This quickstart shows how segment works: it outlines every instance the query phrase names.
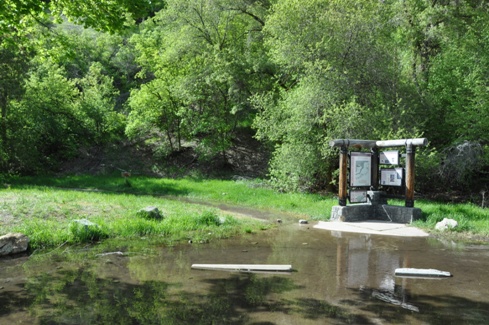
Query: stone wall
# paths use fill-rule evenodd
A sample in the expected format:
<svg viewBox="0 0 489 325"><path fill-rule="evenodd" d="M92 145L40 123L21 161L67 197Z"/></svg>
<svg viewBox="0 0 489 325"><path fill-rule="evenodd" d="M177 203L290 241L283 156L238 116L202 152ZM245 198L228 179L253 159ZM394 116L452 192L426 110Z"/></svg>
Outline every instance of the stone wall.
<svg viewBox="0 0 489 325"><path fill-rule="evenodd" d="M379 191L368 191L368 203L356 204L345 206L333 206L330 219L332 221L350 222L372 220L379 220L398 223L411 223L416 220L421 218L422 214L421 209L412 207L388 205L383 193Z"/></svg>

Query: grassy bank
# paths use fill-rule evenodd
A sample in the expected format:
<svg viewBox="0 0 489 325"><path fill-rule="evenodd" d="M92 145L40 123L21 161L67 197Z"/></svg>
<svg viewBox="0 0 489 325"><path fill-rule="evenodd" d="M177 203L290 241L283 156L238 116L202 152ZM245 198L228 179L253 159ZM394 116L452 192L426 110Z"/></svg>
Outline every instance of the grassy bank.
<svg viewBox="0 0 489 325"><path fill-rule="evenodd" d="M318 220L329 218L331 207L337 203L333 196L326 197L319 195L295 193L279 193L267 187L263 181L250 179L238 179L233 181L225 180L192 178L176 179L168 179L144 177L130 177L126 179L120 176L71 176L58 178L50 177L32 177L12 178L7 182L11 189L48 188L75 189L87 191L96 191L115 194L129 194L139 196L164 196L181 197L208 202L219 202L250 207L260 209L273 209L279 211L302 214Z"/></svg>
<svg viewBox="0 0 489 325"><path fill-rule="evenodd" d="M20 232L29 236L31 249L52 248L65 244L75 244L107 238L118 239L145 238L155 243L170 244L180 241L191 240L195 243L234 236L245 233L262 231L270 226L262 221L231 215L205 205L191 204L149 195L133 194L121 192L105 192L74 190L41 186L14 186L0 191L0 234L11 232ZM163 216L163 220L151 220L138 215L138 211L148 206L156 206ZM75 220L87 219L98 226L80 227Z"/></svg>
<svg viewBox="0 0 489 325"><path fill-rule="evenodd" d="M414 225L424 229L430 231L436 235L441 235L445 237L462 240L489 242L489 209L484 209L479 206L470 203L460 204L454 204L440 203L420 200L416 202L416 206L422 209L423 213L423 220L415 221ZM443 220L445 218L455 219L458 223L458 228L441 234L434 231L436 223Z"/></svg>
<svg viewBox="0 0 489 325"><path fill-rule="evenodd" d="M132 238L145 237L157 242L168 243L185 240L204 241L238 235L243 233L260 231L271 225L266 223L214 208L207 203L220 203L275 211L288 214L295 218L303 218L328 221L332 205L338 204L335 198L317 195L290 193L279 193L268 188L258 180L241 179L233 181L192 179L165 179L142 177L132 177L125 179L119 176L74 176L58 178L51 177L13 178L0 191L0 233L16 231L26 233L31 239L31 248L54 247L67 243L77 243L100 238ZM431 231L437 222L447 217L457 220L461 226L451 234L465 239L476 237L483 240L489 239L489 209L482 209L472 204L445 204L418 200L415 205L423 210L424 220L417 221L415 225ZM137 211L148 206L157 206L164 216L163 220L148 220L137 216ZM87 219L99 226L90 233L85 233L73 226L73 220ZM192 204L175 198L190 200Z"/></svg>

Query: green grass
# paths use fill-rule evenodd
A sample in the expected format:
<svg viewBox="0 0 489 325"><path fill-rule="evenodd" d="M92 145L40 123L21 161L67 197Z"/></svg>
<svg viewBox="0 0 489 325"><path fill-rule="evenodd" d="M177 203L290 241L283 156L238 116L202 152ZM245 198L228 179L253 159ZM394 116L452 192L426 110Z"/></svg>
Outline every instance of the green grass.
<svg viewBox="0 0 489 325"><path fill-rule="evenodd" d="M338 204L334 196L294 193L280 193L269 188L259 180L229 181L197 178L167 179L144 177L132 177L127 181L119 176L72 176L68 177L25 177L8 179L9 185L0 191L0 233L15 231L26 233L31 239L31 248L55 247L66 243L75 244L97 239L109 238L114 239L148 237L163 243L171 243L184 240L205 241L258 231L266 227L263 222L224 213L216 208L208 207L208 203L218 203L279 212L295 218L304 218L318 220L329 220L332 205ZM472 204L446 204L419 200L414 204L423 210L423 220L416 221L415 226L431 231L437 222L445 218L456 219L460 225L454 232L489 237L489 209L483 209ZM137 217L137 211L147 206L157 206L164 216L163 220L149 220ZM87 219L100 226L85 233L77 230L73 225L73 220ZM402 206L404 202L388 201Z"/></svg>
<svg viewBox="0 0 489 325"><path fill-rule="evenodd" d="M454 235L455 239L468 240L470 241L471 237L476 237L485 241L489 241L489 209L485 209L471 203L446 203L424 200L416 200L415 207L422 209L422 219L414 222L413 225L435 234L442 235L435 230L435 224L446 218L457 220L458 227L442 234L447 237ZM405 201L399 200L388 200L389 204L403 206Z"/></svg>
<svg viewBox="0 0 489 325"><path fill-rule="evenodd" d="M489 237L489 209L484 209L474 204L469 203L461 204L450 204L425 201L420 201L415 203L423 212L423 220L415 222L415 225L427 229L433 229L438 221L439 222L446 218L455 219L458 223L458 227L453 230L453 231L461 233L474 234L485 237Z"/></svg>
<svg viewBox="0 0 489 325"><path fill-rule="evenodd" d="M125 185L125 180L119 176L70 176L57 178L51 177L32 177L12 178L9 183L11 188L26 189L33 187L48 187L79 189L91 191L103 191L109 193L121 193L137 195L172 196L182 197L209 202L219 202L263 209L268 209L301 214L317 220L328 220L331 209L337 202L332 196L326 197L320 195L299 193L280 193L267 187L260 180L244 180L236 181L194 178L170 179L143 177L133 177L129 179L130 187Z"/></svg>
<svg viewBox="0 0 489 325"><path fill-rule="evenodd" d="M65 244L77 244L107 238L112 239L150 237L156 242L167 244L179 241L192 239L194 242L207 241L218 238L226 238L251 231L256 232L269 227L264 222L225 214L214 208L198 204L191 204L158 196L117 192L105 192L74 190L36 185L22 186L13 185L12 187L0 190L0 233L20 232L29 236L31 249L52 248ZM148 206L157 206L164 216L162 220L149 220L138 216L138 211ZM86 219L96 224L95 227L77 227L74 220Z"/></svg>

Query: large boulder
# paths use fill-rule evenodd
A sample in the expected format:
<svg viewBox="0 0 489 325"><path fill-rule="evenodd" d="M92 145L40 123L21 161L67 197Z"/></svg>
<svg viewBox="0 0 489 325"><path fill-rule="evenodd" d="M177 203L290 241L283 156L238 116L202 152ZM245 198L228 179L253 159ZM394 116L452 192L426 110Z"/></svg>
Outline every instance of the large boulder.
<svg viewBox="0 0 489 325"><path fill-rule="evenodd" d="M458 222L456 220L452 219L444 218L444 219L436 224L435 227L436 230L441 231L450 230L455 228L458 226Z"/></svg>
<svg viewBox="0 0 489 325"><path fill-rule="evenodd" d="M20 233L9 233L0 237L0 256L15 254L27 251L29 242L29 238L25 235Z"/></svg>

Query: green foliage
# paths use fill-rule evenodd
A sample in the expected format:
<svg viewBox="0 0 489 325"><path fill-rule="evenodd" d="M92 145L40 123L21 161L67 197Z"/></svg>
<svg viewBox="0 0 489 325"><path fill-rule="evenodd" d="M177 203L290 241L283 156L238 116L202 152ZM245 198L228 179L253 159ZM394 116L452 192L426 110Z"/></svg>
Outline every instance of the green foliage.
<svg viewBox="0 0 489 325"><path fill-rule="evenodd" d="M103 30L112 31L117 31L122 29L129 24L135 19L141 19L161 8L164 2L159 0L153 1L143 0L139 1L125 0L69 0L47 1L26 0L22 1L10 0L3 0L0 6L0 31L8 30L13 27L17 29L22 29L25 19L37 19L44 16L48 12L59 21L66 17L86 27L92 27Z"/></svg>
<svg viewBox="0 0 489 325"><path fill-rule="evenodd" d="M8 155L14 168L20 171L27 172L55 169L59 163L76 154L80 147L92 144L101 143L115 138L121 134L124 120L122 115L114 111L114 97L116 93L112 85L112 80L101 73L101 67L95 64L91 67L85 77L75 81L66 78L66 71L50 61L46 61L31 71L30 76L25 85L25 93L20 101L9 101L6 135L7 140L10 144Z"/></svg>
<svg viewBox="0 0 489 325"><path fill-rule="evenodd" d="M125 116L115 110L115 99L119 92L114 88L112 78L103 74L101 64L97 63L93 63L90 67L88 73L78 81L77 86L81 90L79 100L75 109L80 120L82 120L83 126L91 136L91 141L97 144L107 142L111 140L119 139L122 135L125 124Z"/></svg>
<svg viewBox="0 0 489 325"><path fill-rule="evenodd" d="M250 120L253 112L248 100L251 94L258 92L270 77L264 79L267 67L262 62L262 56L266 57L260 37L264 11L258 3L209 0L207 1L168 1L166 8L158 13L155 18L144 24L140 34L135 34L132 40L139 53L138 60L144 68L145 76L151 73L155 78L137 90L132 92L129 104L132 110L129 117L129 123L126 131L129 136L158 137L160 132L164 139L169 152L179 151L182 139L197 141L197 149L202 159L206 160L220 154L226 160L225 153L230 146L237 127L243 121Z"/></svg>
<svg viewBox="0 0 489 325"><path fill-rule="evenodd" d="M438 184L440 184L442 180L440 176L439 169L441 164L442 156L435 148L430 148L428 149L424 148L416 151L416 171L415 169L416 177L416 188L423 192L434 188Z"/></svg>
<svg viewBox="0 0 489 325"><path fill-rule="evenodd" d="M381 139L423 136L429 138L431 147L417 178L420 183L429 184L446 167L441 164L448 151L466 141L488 147L488 67L489 6L483 1L439 1L417 0L395 1L313 0L253 1L245 0L133 1L129 0L21 1L5 0L0 5L0 167L2 172L40 173L74 157L81 148L105 145L128 138L151 147L158 159L191 147L203 161L219 157L224 165L229 162L228 152L241 128L255 127L256 137L273 149L269 172L272 184L282 190L312 191L326 189L337 166L337 155L327 144L333 138ZM461 177L477 180L447 185L483 188L488 156L483 150L479 170Z"/></svg>
<svg viewBox="0 0 489 325"><path fill-rule="evenodd" d="M151 139L159 139L163 132L166 142L157 141L159 151L163 151L168 154L181 149L182 136L190 132L184 128L182 115L184 112L177 101L172 97L167 83L160 79L156 79L148 83L142 85L140 89L132 91L128 103L131 108L131 112L128 118L128 123L126 127L126 134L131 138L148 137L147 143L151 143Z"/></svg>
<svg viewBox="0 0 489 325"><path fill-rule="evenodd" d="M473 140L487 143L489 139L483 130L487 130L489 118L487 107L489 99L487 92L489 81L485 72L489 67L489 57L485 54L487 45L486 41L489 36L489 12L487 10L480 12L470 12L474 17L474 21L469 28L449 30L446 37L441 43L442 52L433 59L430 82L428 86L435 106L440 115L438 121L441 117L447 127L443 135L447 137L448 141L454 142L462 140Z"/></svg>
<svg viewBox="0 0 489 325"><path fill-rule="evenodd" d="M274 187L284 191L306 191L312 189L318 180L318 173L325 168L324 164L320 156L309 143L289 143L283 144L275 150L274 155L270 164L270 182Z"/></svg>
<svg viewBox="0 0 489 325"><path fill-rule="evenodd" d="M416 130L411 120L411 114L407 113L406 104L402 100L403 83L397 74L398 68L394 59L395 52L385 37L394 27L386 17L386 9L383 4L366 1L283 1L275 5L266 25L267 36L266 42L270 46L273 60L290 76L283 80L283 88L268 96L254 97L261 110L254 123L259 139L275 142L275 149L270 168L270 174L274 185L286 190L310 190L323 187L330 181L337 159L327 144L331 138L384 138L391 133L408 134Z"/></svg>
<svg viewBox="0 0 489 325"><path fill-rule="evenodd" d="M76 151L77 137L81 132L80 127L80 121L75 114L73 104L79 94L74 83L64 77L64 70L47 61L44 65L38 66L36 70L32 71L25 87L25 94L20 102L10 102L10 124L7 131L12 147L10 155L16 159L14 163L21 170L25 171L40 170L42 166L50 168L56 166L56 160L66 158Z"/></svg>
<svg viewBox="0 0 489 325"><path fill-rule="evenodd" d="M23 93L23 81L28 69L28 62L31 54L25 49L20 48L11 44L5 44L5 39L0 36L0 120L0 172L9 170L9 159L12 142L11 144L8 134L10 122L10 101L20 98Z"/></svg>

